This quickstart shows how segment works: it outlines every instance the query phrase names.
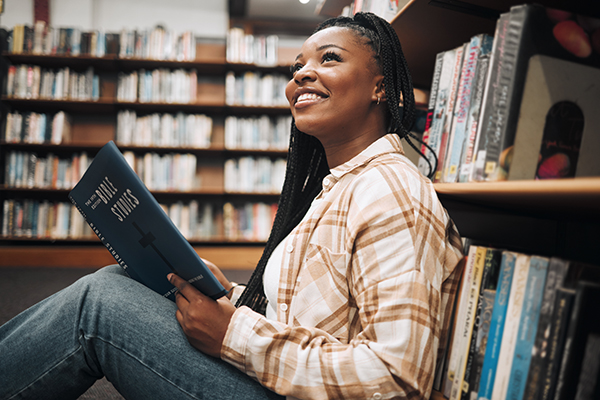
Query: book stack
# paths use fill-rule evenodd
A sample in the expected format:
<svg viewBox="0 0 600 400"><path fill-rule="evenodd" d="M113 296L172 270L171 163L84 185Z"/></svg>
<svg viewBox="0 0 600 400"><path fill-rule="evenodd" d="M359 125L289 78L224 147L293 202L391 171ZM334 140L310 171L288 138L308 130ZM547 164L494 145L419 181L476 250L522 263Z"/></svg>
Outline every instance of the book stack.
<svg viewBox="0 0 600 400"><path fill-rule="evenodd" d="M600 100L600 43L593 38L600 36L600 20L535 5L520 5L501 15L497 23L494 37L477 35L464 45L439 53L436 59L428 109L428 119L424 139L433 151L423 146L422 150L428 159L419 160L419 169L426 175L435 161L434 152L438 162L434 180L440 182L495 181L522 179L547 179L600 175L600 164L595 156L600 147L596 132L600 129L600 120L596 106Z"/></svg>
<svg viewBox="0 0 600 400"><path fill-rule="evenodd" d="M118 145L152 146L165 147L200 148L210 148L213 122L212 118L202 114L185 114L180 112L176 114L161 114L157 113L138 117L135 111L127 110L118 112L115 140Z"/></svg>
<svg viewBox="0 0 600 400"><path fill-rule="evenodd" d="M277 35L267 35L269 36L259 35L245 34L242 28L233 27L228 31L227 36L226 58L227 62L234 63L240 63L253 64L261 66L275 66L278 62L278 44L279 40Z"/></svg>
<svg viewBox="0 0 600 400"><path fill-rule="evenodd" d="M244 118L233 116L229 116L225 118L225 147L228 149L268 149L287 150L289 143L291 120L292 116L287 116L269 117L264 115L259 117L252 117Z"/></svg>
<svg viewBox="0 0 600 400"><path fill-rule="evenodd" d="M59 144L65 142L69 142L71 138L71 129L70 116L61 111L53 115L43 113L27 112L22 113L15 111L7 114L3 140L8 143L28 143L37 144L44 143Z"/></svg>
<svg viewBox="0 0 600 400"><path fill-rule="evenodd" d="M51 153L41 156L33 152L11 151L7 153L5 165L5 177L4 182L7 187L26 188L55 189L70 189L77 183L91 162L86 152L76 153L67 158L61 158Z"/></svg>
<svg viewBox="0 0 600 400"><path fill-rule="evenodd" d="M600 348L598 344L600 325L597 318L592 318L600 301L600 267L578 263L555 257L551 258L472 244L467 247L467 261L459 288L446 356L438 366L434 387L450 399L553 399L562 400L578 398L597 399L600 393ZM576 397L585 392L585 397Z"/></svg>
<svg viewBox="0 0 600 400"><path fill-rule="evenodd" d="M95 236L77 209L68 202L51 202L47 200L22 200L8 199L3 201L2 236L19 237L43 239L72 239L91 238Z"/></svg>
<svg viewBox="0 0 600 400"><path fill-rule="evenodd" d="M30 65L23 64L19 65L11 65L8 69L6 88L6 96L24 99L42 99L88 101L97 101L100 96L100 83L99 76L95 74L93 68L89 67L85 72L76 72L67 67L56 70L43 68L37 65Z"/></svg>
<svg viewBox="0 0 600 400"><path fill-rule="evenodd" d="M288 81L287 77L281 74L262 74L257 72L249 71L237 76L234 72L231 71L226 74L226 104L233 106L265 106L269 107L276 106L288 106L289 104L285 96L285 87Z"/></svg>
<svg viewBox="0 0 600 400"><path fill-rule="evenodd" d="M157 69L153 70L143 70L126 73L120 72L118 75L117 100L121 102L162 103L175 103L188 104L196 102L197 94L197 77L196 70L190 70L178 69L174 70L162 69Z"/></svg>
<svg viewBox="0 0 600 400"><path fill-rule="evenodd" d="M152 152L145 153L142 157L137 155L131 151L126 151L123 154L128 163L140 178L149 190L160 191L177 191L184 192L193 190L200 187L200 181L197 175L197 159L195 155L175 153L162 155Z"/></svg>
<svg viewBox="0 0 600 400"><path fill-rule="evenodd" d="M243 157L226 159L224 169L225 191L232 193L240 192L243 193L263 193L272 194L279 193L283 184L285 174L286 162L285 158L278 158L274 160L267 157L260 157L247 156Z"/></svg>

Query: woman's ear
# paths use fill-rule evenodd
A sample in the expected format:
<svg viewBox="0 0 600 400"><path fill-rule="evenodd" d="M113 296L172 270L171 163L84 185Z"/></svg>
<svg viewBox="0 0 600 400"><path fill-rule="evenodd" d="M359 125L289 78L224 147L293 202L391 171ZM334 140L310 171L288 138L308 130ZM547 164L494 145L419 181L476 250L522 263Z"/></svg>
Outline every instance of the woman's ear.
<svg viewBox="0 0 600 400"><path fill-rule="evenodd" d="M387 101L386 93L385 90L385 86L383 82L383 76L379 76L381 77L377 80L372 99L378 104L383 101Z"/></svg>

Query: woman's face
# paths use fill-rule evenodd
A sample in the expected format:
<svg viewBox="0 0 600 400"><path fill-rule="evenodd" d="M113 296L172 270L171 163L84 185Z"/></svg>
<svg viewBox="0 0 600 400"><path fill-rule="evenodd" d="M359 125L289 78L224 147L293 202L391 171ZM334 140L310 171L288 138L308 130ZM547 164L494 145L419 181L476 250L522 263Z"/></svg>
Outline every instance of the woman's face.
<svg viewBox="0 0 600 400"><path fill-rule="evenodd" d="M351 29L339 27L331 27L317 32L305 41L293 67L293 76L286 87L286 93L297 128L301 131L318 138L325 147L342 145L373 129L373 118L378 96L383 96L380 92L383 78L375 62L371 48L365 43L365 39L356 35Z"/></svg>

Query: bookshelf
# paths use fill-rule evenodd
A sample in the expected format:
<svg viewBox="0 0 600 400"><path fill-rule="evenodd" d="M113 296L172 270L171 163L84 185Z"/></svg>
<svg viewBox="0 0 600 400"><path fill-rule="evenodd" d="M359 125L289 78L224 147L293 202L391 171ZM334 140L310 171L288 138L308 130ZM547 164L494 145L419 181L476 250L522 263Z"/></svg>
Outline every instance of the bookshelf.
<svg viewBox="0 0 600 400"><path fill-rule="evenodd" d="M289 115L289 108L281 106L253 106L227 105L225 97L225 76L230 71L239 74L249 71L263 73L289 74L289 54L296 54L285 49L279 57L280 65L269 67L246 64L228 63L225 58L225 44L198 43L196 49L197 58L192 61L169 61L127 58L110 55L102 57L3 53L1 58L13 65L27 64L54 69L68 67L75 72L91 67L100 76L101 94L97 101L31 99L2 95L0 102L4 108L3 119L11 111L44 113L67 112L71 117L71 139L60 144L34 143L14 143L0 140L0 170L1 174L0 199L27 199L67 202L68 189L9 187L5 181L6 156L12 151L66 156L86 151L91 157L109 140L115 140L118 112L131 109L140 115L184 113L189 114L205 114L213 119L211 143L208 148L118 145L123 152L130 151L138 155L152 152L160 155L189 153L197 157L199 164L197 172L202 183L199 187L188 191L153 191L153 195L162 203L188 202L192 200L222 205L226 202L249 203L263 202L269 204L277 203L278 193L252 193L224 190L224 162L228 159L248 156L275 159L285 158L286 151L274 148L262 149L232 149L225 146L224 120L228 115L242 118L265 115L271 118ZM0 236L0 266L97 267L115 262L96 238L30 238L23 236ZM191 103L150 103L118 101L116 94L118 73L125 72L158 69L196 69L198 80L196 101ZM253 269L262 252L263 241L218 235L206 238L191 238L190 241L199 254L225 269Z"/></svg>

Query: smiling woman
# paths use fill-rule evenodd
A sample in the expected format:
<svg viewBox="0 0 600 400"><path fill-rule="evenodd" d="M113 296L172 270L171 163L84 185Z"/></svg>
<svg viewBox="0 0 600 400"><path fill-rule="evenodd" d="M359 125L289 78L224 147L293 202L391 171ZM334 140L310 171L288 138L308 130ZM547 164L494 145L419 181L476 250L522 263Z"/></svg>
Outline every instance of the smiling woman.
<svg viewBox="0 0 600 400"><path fill-rule="evenodd" d="M105 375L126 398L159 398L264 399L285 397L307 399L378 398L429 398L435 369L446 342L450 312L461 270L462 250L458 232L437 198L433 186L403 154L402 139L409 143L414 111L411 79L396 34L386 21L372 14L360 13L353 18L338 18L325 21L303 45L292 67L293 75L285 90L293 116L286 176L273 228L263 254L246 288L228 281L215 264L206 263L229 292L229 298L211 300L175 274L168 277L179 290L175 304L128 278L120 268L110 266L81 280L0 327L0 398L73 398ZM402 97L405 112L398 107Z"/></svg>

